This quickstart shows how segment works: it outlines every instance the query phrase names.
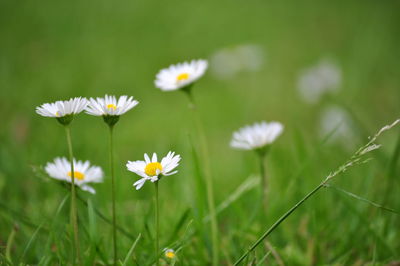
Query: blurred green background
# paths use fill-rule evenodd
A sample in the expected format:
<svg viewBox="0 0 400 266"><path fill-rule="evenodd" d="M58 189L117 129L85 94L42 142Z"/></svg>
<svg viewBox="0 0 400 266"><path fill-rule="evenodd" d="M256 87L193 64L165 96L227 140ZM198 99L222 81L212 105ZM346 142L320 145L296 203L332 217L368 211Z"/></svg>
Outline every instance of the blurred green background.
<svg viewBox="0 0 400 266"><path fill-rule="evenodd" d="M77 96L94 97L108 94L133 96L141 103L121 118L115 129L118 188L118 211L120 224L134 235L144 231L146 220L152 217L151 207L153 191L150 185L137 192L131 185L138 178L124 168L126 161L142 159L144 151L165 154L172 149L183 156L179 174L164 180L161 185L162 211L162 231L169 235L186 209L192 209L190 217L197 219L192 155L189 135L193 133L192 115L188 112L186 96L179 92L164 93L154 87L154 77L160 69L181 61L202 58L211 60L209 70L193 89L208 139L217 205L224 200L251 174L257 174L257 157L252 153L232 150L229 145L232 132L243 125L263 120L276 120L285 124L285 133L276 141L266 163L271 182L271 211L265 224L246 224L257 197L257 189L249 191L219 215L221 259L227 265L238 257L261 232L332 170L343 162L380 127L398 118L400 113L400 1L319 1L315 0L295 1L117 1L20 1L0 0L0 201L0 252L4 251L5 243L15 223L21 223L14 212L20 213L36 225L51 220L62 199L68 192L53 182L47 182L32 171L32 166L40 167L57 156L67 156L67 150L63 128L52 119L41 117L35 113L35 107L44 103ZM388 263L400 258L399 216L378 210L366 204L328 190L316 196L276 231L270 240L286 265ZM370 164L359 167L336 179L335 184L369 199L400 210L400 204L397 156L399 130L395 129L381 139L385 145ZM101 119L82 114L73 121L72 134L75 157L101 166L108 173L108 138L106 126ZM305 102L299 93L298 80L303 70L314 66L325 58L331 59L339 70L341 81L336 92L326 94L314 103ZM231 51L243 45L257 46L259 66L250 71L239 71L227 77L219 77L215 57L221 51ZM347 132L325 143L321 137L320 125L324 110L333 106L346 114ZM183 265L202 265L207 259L209 244L196 235L179 256ZM96 185L97 193L94 197L82 192L83 198L91 198L97 207L110 216L109 179L107 175L105 183ZM21 225L12 254L17 258L21 255L35 228ZM42 245L47 239L45 234L33 243L24 259L28 263L37 263L43 254ZM111 243L111 229L105 222L99 225L106 254ZM121 254L126 254L132 241L121 237ZM140 251L152 245L146 236ZM81 217L87 217L87 211L81 206ZM334 128L341 125L327 120ZM69 221L66 207L64 221ZM168 245L166 236L161 243ZM271 257L270 264L278 263Z"/></svg>

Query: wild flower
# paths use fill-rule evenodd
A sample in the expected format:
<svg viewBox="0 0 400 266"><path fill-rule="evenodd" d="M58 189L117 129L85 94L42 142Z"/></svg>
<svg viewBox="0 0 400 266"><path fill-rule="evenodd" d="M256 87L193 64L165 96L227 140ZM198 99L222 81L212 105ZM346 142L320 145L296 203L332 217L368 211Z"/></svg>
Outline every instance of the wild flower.
<svg viewBox="0 0 400 266"><path fill-rule="evenodd" d="M67 125L73 120L73 116L83 111L86 107L88 103L87 98L76 97L68 100L62 101L57 101L53 103L45 103L40 106L36 107L36 111L39 115L47 117L52 117L57 119L62 125Z"/></svg>
<svg viewBox="0 0 400 266"><path fill-rule="evenodd" d="M269 122L262 121L262 122L252 124L241 128L237 131L234 132L230 143L230 146L234 148L246 150L263 150L269 145L273 143L282 133L284 128L282 124L278 122L273 121Z"/></svg>
<svg viewBox="0 0 400 266"><path fill-rule="evenodd" d="M324 59L314 66L301 71L298 78L297 85L298 90L301 97L305 102L310 103L316 103L320 100L323 95L337 92L340 87L342 79L342 75L339 66L332 61L333 60Z"/></svg>
<svg viewBox="0 0 400 266"><path fill-rule="evenodd" d="M90 97L89 103L86 108L86 113L95 116L102 116L105 122L111 126L115 125L118 121L120 116L124 114L136 106L139 102L132 97L129 97L125 95L122 96L118 99L114 96L105 95L104 99L99 97L95 99Z"/></svg>
<svg viewBox="0 0 400 266"><path fill-rule="evenodd" d="M102 169L98 166L90 165L90 161L76 161L74 158L74 169L75 185L85 191L95 194L96 192L94 188L88 185L90 183L99 183L103 181L103 173ZM70 168L71 163L67 159L63 157L62 158L56 157L53 162L46 163L45 170L49 176L55 179L71 183L72 182L71 178L72 174Z"/></svg>
<svg viewBox="0 0 400 266"><path fill-rule="evenodd" d="M137 174L143 178L137 181L132 185L138 190L143 186L146 181L156 182L163 176L169 176L177 173L177 170L173 171L179 164L181 159L180 155L175 155L175 152L170 152L158 162L157 154L154 152L151 159L145 152L144 157L144 161L140 160L134 161L129 161L126 165L128 170Z"/></svg>
<svg viewBox="0 0 400 266"><path fill-rule="evenodd" d="M189 62L185 62L172 65L167 68L160 70L156 76L155 85L158 88L164 91L172 91L185 88L191 85L196 81L203 76L208 66L208 61L200 59L198 60L193 60Z"/></svg>

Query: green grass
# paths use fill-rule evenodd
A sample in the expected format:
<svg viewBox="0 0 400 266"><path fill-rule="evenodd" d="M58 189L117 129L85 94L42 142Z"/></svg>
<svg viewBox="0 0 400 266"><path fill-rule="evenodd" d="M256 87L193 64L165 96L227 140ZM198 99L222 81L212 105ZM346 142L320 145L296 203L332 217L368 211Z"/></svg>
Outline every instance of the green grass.
<svg viewBox="0 0 400 266"><path fill-rule="evenodd" d="M160 183L160 248L172 248L177 251L176 265L205 265L211 261L212 247L205 184L201 174L204 169L198 149L199 143L185 96L181 93L163 93L153 87L153 79L158 70L171 64L194 58L209 58L219 49L247 43L257 43L266 53L265 63L259 71L240 74L228 80L217 79L209 70L193 89L208 145L218 223L219 262L223 265L231 265L286 211L317 185L382 126L400 117L400 101L399 3L395 1L259 1L125 1L114 3L103 1L36 2L2 0L0 5L0 259L3 263L48 265L67 264L72 255L72 238L69 228L69 190L46 177L42 167L55 156L68 156L63 129L56 121L38 116L33 109L40 104L76 96L131 95L141 101L137 107L122 117L115 128L115 164L119 259L127 265L148 265L154 262L154 189L146 184L139 192L131 186L138 178L124 168L127 161L141 159L146 151L166 154L171 149L183 156L178 174L164 179ZM248 263L278 265L280 258L285 265L358 265L366 264L383 265L400 259L400 216L333 189L323 189L288 218L267 238L275 252L259 246L248 258ZM83 114L74 119L71 129L75 157L102 166L107 175L104 183L96 185L96 196L77 190L81 254L86 265L105 264L112 262L112 225L107 126L99 119ZM400 212L399 173L399 128L395 128L379 138L383 147L373 153L371 162L356 167L333 180L333 186L390 209ZM268 217L261 223L256 212L260 190L250 182L258 173L258 159L254 153L233 150L228 146L232 132L242 126L259 120L278 120L285 125L285 132L274 144L265 163L270 185ZM339 92L313 105L302 102L296 90L297 73L327 56L333 57L342 68L343 82ZM355 138L344 145L320 138L318 131L318 120L323 109L332 104L346 108L352 120Z"/></svg>

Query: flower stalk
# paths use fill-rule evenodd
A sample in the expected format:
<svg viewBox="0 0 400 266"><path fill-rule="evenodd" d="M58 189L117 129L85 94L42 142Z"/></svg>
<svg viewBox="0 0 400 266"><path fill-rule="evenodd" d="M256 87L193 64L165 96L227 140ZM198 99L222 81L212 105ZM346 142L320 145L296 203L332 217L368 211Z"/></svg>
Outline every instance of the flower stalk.
<svg viewBox="0 0 400 266"><path fill-rule="evenodd" d="M189 107L192 111L194 119L196 125L197 133L200 139L201 147L201 156L203 160L204 166L204 174L206 186L207 196L207 202L210 214L211 224L212 255L212 265L218 265L218 253L219 255L218 246L218 225L216 212L215 207L214 195L213 190L213 183L210 166L208 155L208 147L204 132L194 100L194 98L191 92L191 87L188 87L183 90L188 97L189 101Z"/></svg>
<svg viewBox="0 0 400 266"><path fill-rule="evenodd" d="M261 200L264 208L264 214L267 210L268 200L268 181L265 168L265 153L258 153L259 160L260 174L260 186L261 194L260 192L261 198Z"/></svg>
<svg viewBox="0 0 400 266"><path fill-rule="evenodd" d="M74 248L74 265L76 257L77 258L79 266L81 261L80 256L80 251L78 233L77 209L76 206L76 199L75 182L74 161L72 145L70 129L68 125L65 125L65 126L68 148L70 162L71 182L71 203L70 220L73 228Z"/></svg>
<svg viewBox="0 0 400 266"><path fill-rule="evenodd" d="M155 228L156 234L155 249L156 261L156 265L159 266L159 196L158 185L158 181L156 181L155 183L154 181L155 187Z"/></svg>
<svg viewBox="0 0 400 266"><path fill-rule="evenodd" d="M117 229L116 222L115 191L115 183L114 164L113 143L113 130L114 126L113 124L109 124L109 128L110 144L109 142L110 150L110 155L109 159L110 163L111 181L111 186L112 206L112 214L113 234L113 247L114 261L114 265L117 265Z"/></svg>

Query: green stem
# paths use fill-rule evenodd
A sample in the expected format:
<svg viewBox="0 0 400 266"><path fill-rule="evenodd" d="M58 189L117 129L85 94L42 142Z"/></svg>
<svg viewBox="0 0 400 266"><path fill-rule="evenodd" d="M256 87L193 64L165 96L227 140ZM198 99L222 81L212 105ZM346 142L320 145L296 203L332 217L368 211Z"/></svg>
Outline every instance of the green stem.
<svg viewBox="0 0 400 266"><path fill-rule="evenodd" d="M114 165L113 144L113 126L111 125L109 126L110 136L110 163L111 179L112 183L111 187L112 203L112 212L113 232L113 245L114 261L114 265L117 265L117 233L116 228L117 230L116 222L115 193L115 182Z"/></svg>
<svg viewBox="0 0 400 266"><path fill-rule="evenodd" d="M298 202L284 214L259 238L235 263L234 265L239 265L248 255L251 252L268 236L293 212L309 198L315 194L318 190L325 186L325 185L328 180L325 180L310 192L302 199Z"/></svg>
<svg viewBox="0 0 400 266"><path fill-rule="evenodd" d="M212 250L212 265L217 266L218 264L218 253L219 255L218 246L218 226L213 191L213 183L210 166L209 159L208 147L204 132L194 100L193 96L190 89L185 90L189 100L189 106L191 110L192 110L202 149L202 155L204 166L204 173L206 185L207 195L207 201L210 214L211 224Z"/></svg>
<svg viewBox="0 0 400 266"><path fill-rule="evenodd" d="M264 207L264 214L267 210L268 198L267 199L268 184L267 179L264 162L265 156L266 155L259 154L260 173L260 177L261 193L261 197L262 203Z"/></svg>
<svg viewBox="0 0 400 266"><path fill-rule="evenodd" d="M156 181L155 183L154 181L155 187L155 218L156 236L155 250L156 260L156 265L158 266L159 264L159 204L158 185L158 181Z"/></svg>
<svg viewBox="0 0 400 266"><path fill-rule="evenodd" d="M71 186L71 211L70 216L71 222L73 226L74 244L74 248L75 252L73 257L74 261L73 264L75 264L75 258L77 257L79 266L81 264L80 251L78 233L78 227L77 214L76 201L75 180L74 164L74 160L72 146L71 135L69 126L65 126L69 155L70 162Z"/></svg>

